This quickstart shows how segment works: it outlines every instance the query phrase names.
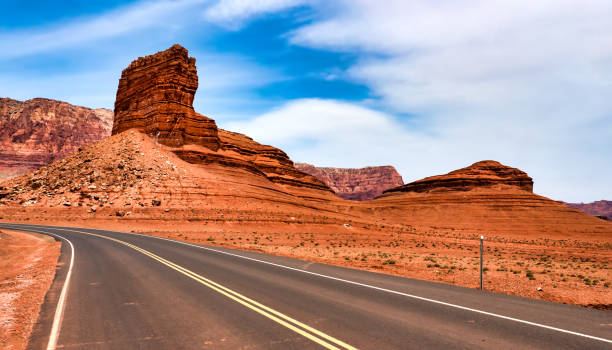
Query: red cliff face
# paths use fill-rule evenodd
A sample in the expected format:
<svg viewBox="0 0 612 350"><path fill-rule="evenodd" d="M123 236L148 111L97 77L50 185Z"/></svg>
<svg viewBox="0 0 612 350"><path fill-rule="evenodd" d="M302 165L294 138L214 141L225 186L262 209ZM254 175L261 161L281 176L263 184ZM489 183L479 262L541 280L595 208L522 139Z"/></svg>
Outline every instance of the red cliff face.
<svg viewBox="0 0 612 350"><path fill-rule="evenodd" d="M447 174L428 177L405 185L384 191L385 194L389 194L405 192L423 193L444 192L467 191L474 189L482 189L489 188L521 190L531 192L533 191L533 182L531 177L521 170L503 165L498 162L490 160L485 160L473 164L465 168L453 171Z"/></svg>
<svg viewBox="0 0 612 350"><path fill-rule="evenodd" d="M41 98L36 98L23 102L6 98L0 98L0 181L41 167L55 160L77 152L80 147L93 143L110 135L112 119L112 111L105 109L92 109L72 105L64 102Z"/></svg>
<svg viewBox="0 0 612 350"><path fill-rule="evenodd" d="M292 162L284 152L276 148L258 143L244 135L219 129L213 120L195 112L192 105L198 85L198 79L195 59L188 56L188 51L180 45L175 45L167 50L135 60L122 73L117 92L113 130L113 136L129 129L136 129L150 136L159 143L172 148L172 152L189 163L204 165L220 165L230 168L237 168L265 178L274 183L291 188L303 188L328 193L332 192L327 186L315 178L295 169Z"/></svg>
<svg viewBox="0 0 612 350"><path fill-rule="evenodd" d="M393 166L381 166L367 167L358 169L346 168L334 168L316 167L312 165L304 163L296 163L296 168L301 171L312 175L326 184L335 191L338 196L345 199L350 200L364 201L373 199L381 194L388 189L403 185L403 181L401 176Z"/></svg>
<svg viewBox="0 0 612 350"><path fill-rule="evenodd" d="M198 77L194 58L188 56L188 51L179 45L175 45L167 50L135 60L123 71L119 84L115 104L115 115L112 135L117 134L132 128L137 129L153 137L159 142L165 145L176 147L188 144L194 144L201 145L215 151L219 148L219 141L216 124L213 120L195 112L192 105L195 93L198 86Z"/></svg>

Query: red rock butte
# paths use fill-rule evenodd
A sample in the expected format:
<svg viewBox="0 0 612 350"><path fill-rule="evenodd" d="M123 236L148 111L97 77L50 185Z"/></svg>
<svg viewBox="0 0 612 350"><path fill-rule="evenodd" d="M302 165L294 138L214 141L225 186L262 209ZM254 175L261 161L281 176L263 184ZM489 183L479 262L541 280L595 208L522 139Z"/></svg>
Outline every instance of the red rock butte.
<svg viewBox="0 0 612 350"><path fill-rule="evenodd" d="M185 161L194 164L208 165L212 164L244 170L256 176L264 176L270 181L280 185L323 192L324 196L333 192L330 188L314 177L297 170L285 152L274 147L260 144L245 135L218 129L214 120L197 113L193 108L193 101L198 85L198 79L195 58L189 57L186 49L176 44L167 50L135 60L123 71L119 83L115 105L115 115L112 134L116 135L130 129L135 129L148 135L161 144L172 148L171 151Z"/></svg>
<svg viewBox="0 0 612 350"><path fill-rule="evenodd" d="M483 189L488 188L511 189L533 192L533 180L524 172L518 169L503 165L496 161L487 160L477 162L467 167L453 171L447 174L428 177L411 183L384 191L385 194L404 192L426 193L433 192L468 191L476 188Z"/></svg>
<svg viewBox="0 0 612 350"><path fill-rule="evenodd" d="M195 112L193 108L193 101L198 85L198 79L195 58L189 57L186 49L177 44L166 50L155 54L140 58L132 62L122 73L117 92L114 111L115 116L112 134L117 134L129 129L135 128L153 137L161 144L175 147L187 144L195 144L204 146L214 151L218 149L220 145L217 127L213 120Z"/></svg>

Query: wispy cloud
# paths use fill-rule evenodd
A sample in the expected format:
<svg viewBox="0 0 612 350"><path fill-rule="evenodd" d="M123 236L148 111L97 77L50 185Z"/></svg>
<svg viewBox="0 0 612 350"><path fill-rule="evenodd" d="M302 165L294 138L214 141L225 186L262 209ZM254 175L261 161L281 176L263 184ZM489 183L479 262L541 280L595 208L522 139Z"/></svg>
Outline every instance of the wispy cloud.
<svg viewBox="0 0 612 350"><path fill-rule="evenodd" d="M234 30L239 29L244 23L248 19L266 14L284 10L301 5L307 2L306 0L220 0L206 10L204 15L207 20Z"/></svg>
<svg viewBox="0 0 612 350"><path fill-rule="evenodd" d="M24 30L0 32L0 62L4 60L6 69L0 70L0 95L20 99L39 97L53 98L91 107L113 108L117 85L121 72L133 59L162 50L174 43L197 42L197 38L206 37L206 23L200 14L212 2L208 0L164 0L150 1L144 0L131 5L89 16L64 20L55 24L35 27ZM196 64L199 72L199 87L195 102L196 107L203 113L227 116L238 115L244 110L261 110L262 103L250 92L256 88L285 78L273 70L261 66L254 60L237 53L224 53L197 45L186 45L191 55L197 58Z"/></svg>
<svg viewBox="0 0 612 350"><path fill-rule="evenodd" d="M318 165L348 167L381 164L396 164L396 156L400 153L414 154L413 150L424 138L410 132L391 115L351 103L321 99L299 99L290 101L261 115L249 120L231 122L224 125L227 129L242 132L261 142L274 145L288 152L296 160L313 162Z"/></svg>
<svg viewBox="0 0 612 350"><path fill-rule="evenodd" d="M81 44L90 44L98 40L116 37L147 28L160 27L170 27L174 24L179 25L184 25L184 16L191 7L203 8L202 4L209 0L159 0L157 1L143 1L95 16L77 19L48 26L24 30L0 33L0 59L7 59L74 46Z"/></svg>

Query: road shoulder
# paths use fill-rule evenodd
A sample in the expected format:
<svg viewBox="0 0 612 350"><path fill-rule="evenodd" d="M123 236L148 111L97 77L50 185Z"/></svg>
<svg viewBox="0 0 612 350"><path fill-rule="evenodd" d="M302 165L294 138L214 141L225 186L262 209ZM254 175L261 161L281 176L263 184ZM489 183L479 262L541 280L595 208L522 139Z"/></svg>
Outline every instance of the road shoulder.
<svg viewBox="0 0 612 350"><path fill-rule="evenodd" d="M15 349L25 349L38 319L42 304L55 276L57 262L60 252L61 243L48 236L4 229L0 229L0 348Z"/></svg>

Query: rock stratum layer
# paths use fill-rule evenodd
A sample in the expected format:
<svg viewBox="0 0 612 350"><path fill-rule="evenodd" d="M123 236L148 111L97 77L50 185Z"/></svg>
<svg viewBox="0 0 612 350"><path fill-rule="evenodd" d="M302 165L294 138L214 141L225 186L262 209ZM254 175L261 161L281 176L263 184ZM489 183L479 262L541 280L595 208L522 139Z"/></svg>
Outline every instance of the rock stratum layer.
<svg viewBox="0 0 612 350"><path fill-rule="evenodd" d="M372 203L388 208L389 222L409 221L423 227L434 227L442 230L470 232L477 234L511 236L525 234L529 232L550 237L561 237L571 232L578 233L582 226L591 237L597 237L599 233L612 232L612 227L603 221L586 215L577 209L570 208L562 203L533 193L533 181L525 172L490 160L484 160L446 174L429 177L386 191Z"/></svg>
<svg viewBox="0 0 612 350"><path fill-rule="evenodd" d="M356 169L352 168L344 168L316 167L310 164L304 163L296 163L295 167L302 172L310 174L323 182L331 188L340 197L348 200L365 201L373 199L382 194L385 190L399 186L404 184L401 176L393 166L373 166Z"/></svg>
<svg viewBox="0 0 612 350"><path fill-rule="evenodd" d="M74 153L81 147L110 136L113 115L112 111L105 109L93 109L77 106L64 102L41 98L30 99L24 102L6 98L0 98L0 181L15 176L37 169L53 161Z"/></svg>
<svg viewBox="0 0 612 350"><path fill-rule="evenodd" d="M604 200L597 201L590 203L564 203L573 208L579 209L591 215L595 216L604 217L611 221L612 221L612 201Z"/></svg>
<svg viewBox="0 0 612 350"><path fill-rule="evenodd" d="M309 175L296 170L286 153L274 147L260 144L245 135L218 129L214 120L197 113L193 108L193 101L198 85L198 79L195 58L189 57L186 49L179 45L175 45L167 50L135 60L122 73L117 92L113 130L113 136L129 129L136 129L148 135L161 144L171 147L174 153L187 162L200 165L216 164L245 170L257 176L263 176L273 183L328 193L332 192L324 183Z"/></svg>
<svg viewBox="0 0 612 350"><path fill-rule="evenodd" d="M480 189L487 188L504 188L533 192L533 180L524 172L518 169L503 165L498 162L490 160L485 160L473 164L467 167L453 171L447 174L428 177L408 184L384 191L385 194L404 192L424 193L441 192L468 191L476 188Z"/></svg>
<svg viewBox="0 0 612 350"><path fill-rule="evenodd" d="M132 128L137 129L153 137L161 144L177 147L187 144L196 144L204 146L214 151L219 148L219 140L216 125L214 121L195 112L192 105L198 85L198 77L194 58L188 56L188 51L179 45L175 45L167 50L145 57L141 57L134 61L122 72L117 92L114 112L115 116L112 133L114 135Z"/></svg>

